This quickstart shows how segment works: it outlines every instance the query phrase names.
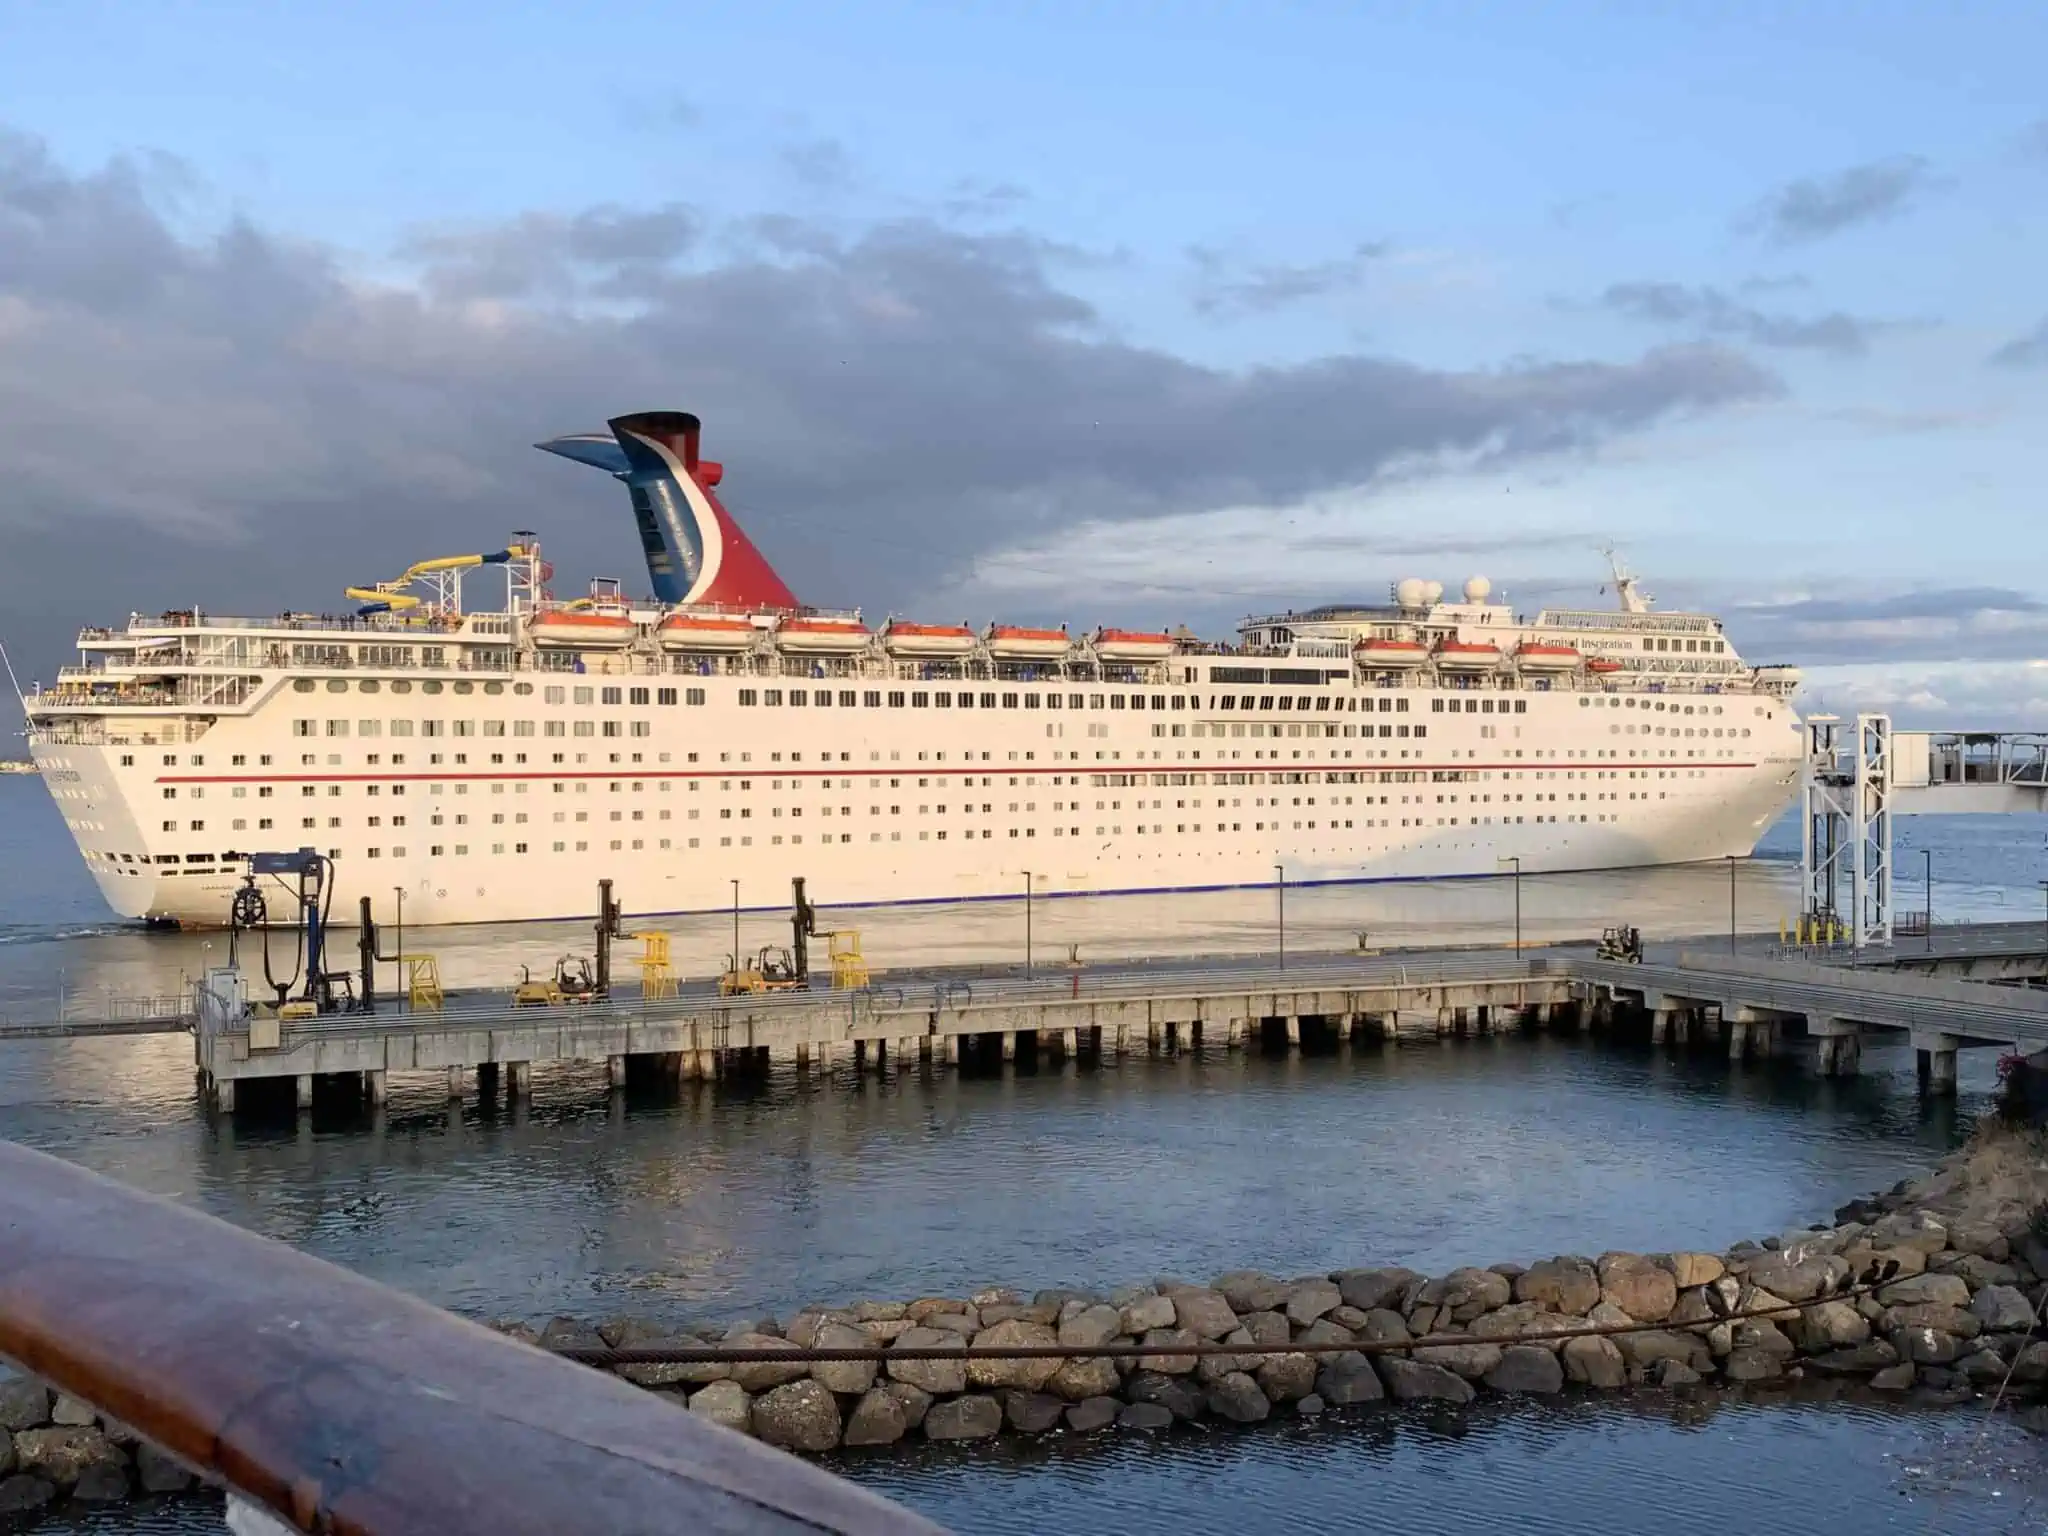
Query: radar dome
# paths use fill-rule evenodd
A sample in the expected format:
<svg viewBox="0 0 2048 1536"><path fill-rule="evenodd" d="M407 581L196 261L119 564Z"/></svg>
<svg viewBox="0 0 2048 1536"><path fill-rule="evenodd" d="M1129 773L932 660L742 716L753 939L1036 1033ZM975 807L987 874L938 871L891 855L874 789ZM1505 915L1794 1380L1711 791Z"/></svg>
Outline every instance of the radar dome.
<svg viewBox="0 0 2048 1536"><path fill-rule="evenodd" d="M1411 577L1400 581L1395 588L1396 601L1403 608L1420 608L1426 604L1426 584L1420 579Z"/></svg>
<svg viewBox="0 0 2048 1536"><path fill-rule="evenodd" d="M1431 581L1426 584L1424 594L1426 602L1433 605L1441 601L1444 591L1444 585L1438 581Z"/></svg>
<svg viewBox="0 0 2048 1536"><path fill-rule="evenodd" d="M1478 604L1484 603L1492 593L1492 585L1490 580L1482 575L1475 575L1464 584L1464 595L1467 603Z"/></svg>

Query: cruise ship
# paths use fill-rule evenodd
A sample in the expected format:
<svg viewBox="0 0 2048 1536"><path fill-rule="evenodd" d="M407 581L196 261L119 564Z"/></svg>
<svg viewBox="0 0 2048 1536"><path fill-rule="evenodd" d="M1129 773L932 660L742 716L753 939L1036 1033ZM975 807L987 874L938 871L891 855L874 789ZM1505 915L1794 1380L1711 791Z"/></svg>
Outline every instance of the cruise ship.
<svg viewBox="0 0 2048 1536"><path fill-rule="evenodd" d="M701 457L697 416L648 411L536 446L614 475L628 490L652 593L636 599L610 579L565 599L530 532L494 553L422 560L392 580L350 589L347 613L234 616L184 609L81 632L81 661L26 697L31 751L100 890L120 915L188 925L223 924L252 852L314 848L332 859L338 913L368 894L381 916L402 891L407 924L545 919L588 914L603 876L642 914L772 905L798 874L838 904L920 902L1213 888L1591 870L1746 856L1796 793L1801 751L1793 668L1747 665L1714 616L1658 610L1617 562L1613 606L1518 615L1478 577L1449 599L1438 582L1399 580L1386 602L1250 617L1229 644L1168 632L866 618L802 604L720 503L721 465Z"/></svg>

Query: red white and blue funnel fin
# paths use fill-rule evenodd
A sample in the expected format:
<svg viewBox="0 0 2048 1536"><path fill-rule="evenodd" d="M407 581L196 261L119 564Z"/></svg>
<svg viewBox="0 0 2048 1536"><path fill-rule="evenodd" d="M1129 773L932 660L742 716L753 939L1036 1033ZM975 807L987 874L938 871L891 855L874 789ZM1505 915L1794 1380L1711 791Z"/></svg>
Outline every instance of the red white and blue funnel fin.
<svg viewBox="0 0 2048 1536"><path fill-rule="evenodd" d="M593 433L572 435L537 444L544 450L612 472L629 490L655 596L665 603L717 605L748 609L795 609L801 605L725 509L714 491L722 478L722 465L699 458L700 420L685 412L642 412L610 420L611 437Z"/></svg>

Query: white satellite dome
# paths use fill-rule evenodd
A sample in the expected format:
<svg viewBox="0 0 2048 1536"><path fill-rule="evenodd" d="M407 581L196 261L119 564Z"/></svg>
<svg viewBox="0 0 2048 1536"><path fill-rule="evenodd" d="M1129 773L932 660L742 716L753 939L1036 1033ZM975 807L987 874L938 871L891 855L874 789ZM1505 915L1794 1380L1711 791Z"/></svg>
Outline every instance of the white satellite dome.
<svg viewBox="0 0 2048 1536"><path fill-rule="evenodd" d="M1401 580L1395 588L1396 601L1401 607L1411 609L1423 607L1427 600L1427 587L1425 582L1418 578L1411 577Z"/></svg>
<svg viewBox="0 0 2048 1536"><path fill-rule="evenodd" d="M1426 603L1433 605L1441 601L1444 591L1443 583L1439 581L1430 581L1425 584L1424 595Z"/></svg>
<svg viewBox="0 0 2048 1536"><path fill-rule="evenodd" d="M1484 603L1491 595L1492 585L1489 579L1482 575L1475 575L1464 584L1464 595L1467 603L1478 604Z"/></svg>

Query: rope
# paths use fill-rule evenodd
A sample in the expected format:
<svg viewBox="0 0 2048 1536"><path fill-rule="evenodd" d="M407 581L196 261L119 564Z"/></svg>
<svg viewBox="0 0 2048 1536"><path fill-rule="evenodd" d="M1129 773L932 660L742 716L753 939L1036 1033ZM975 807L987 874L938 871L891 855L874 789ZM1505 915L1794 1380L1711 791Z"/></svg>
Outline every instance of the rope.
<svg viewBox="0 0 2048 1536"><path fill-rule="evenodd" d="M1065 1359L1190 1358L1356 1353L1364 1355L1403 1354L1417 1350L1481 1345L1545 1344L1589 1337L1612 1337L1651 1332L1678 1332L1697 1336L1702 1329L1749 1320L1770 1321L1833 1302L1850 1301L1872 1294L1894 1277L1888 1276L1826 1296L1744 1311L1719 1312L1709 1321L1681 1323L1651 1322L1587 1324L1502 1337L1469 1333L1430 1335L1405 1340L1303 1341L1284 1343L1215 1343L967 1346L734 1348L721 1345L661 1347L545 1347L566 1360L598 1366L649 1364L741 1364Z"/></svg>

